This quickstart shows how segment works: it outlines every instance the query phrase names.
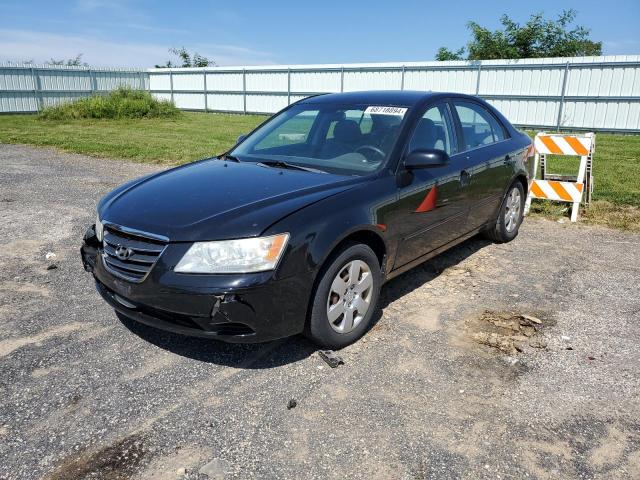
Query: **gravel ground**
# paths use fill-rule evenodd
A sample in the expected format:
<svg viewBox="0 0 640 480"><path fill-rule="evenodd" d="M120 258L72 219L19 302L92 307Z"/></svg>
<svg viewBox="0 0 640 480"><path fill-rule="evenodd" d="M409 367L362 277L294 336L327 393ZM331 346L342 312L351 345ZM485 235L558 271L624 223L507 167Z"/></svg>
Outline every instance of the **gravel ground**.
<svg viewBox="0 0 640 480"><path fill-rule="evenodd" d="M153 166L95 159L21 146L0 145L0 479L142 478L167 479L243 478L393 478L404 479L493 478L640 478L640 359L639 236L606 229L527 219L516 241L498 246L476 238L386 284L379 321L363 340L341 351L345 364L329 369L309 342L299 337L260 345L232 345L180 337L118 319L94 290L92 278L81 269L78 250L85 227L93 221L95 204L103 194L125 180L153 170Z"/></svg>

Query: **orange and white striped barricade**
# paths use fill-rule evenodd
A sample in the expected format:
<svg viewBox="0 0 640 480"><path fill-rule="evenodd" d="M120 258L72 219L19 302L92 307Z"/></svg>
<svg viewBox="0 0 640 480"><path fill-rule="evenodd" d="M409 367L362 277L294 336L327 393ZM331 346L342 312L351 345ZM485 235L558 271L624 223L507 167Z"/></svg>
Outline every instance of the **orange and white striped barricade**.
<svg viewBox="0 0 640 480"><path fill-rule="evenodd" d="M530 186L525 208L525 213L529 211L532 198L545 199L573 203L571 215L571 221L576 222L580 204L584 199L586 206L590 203L593 186L592 165L595 146L595 134L590 133L570 135L564 134L548 134L540 131L534 139L534 173L540 165L540 179L533 178ZM579 170L577 176L550 174L546 172L546 155L581 156Z"/></svg>

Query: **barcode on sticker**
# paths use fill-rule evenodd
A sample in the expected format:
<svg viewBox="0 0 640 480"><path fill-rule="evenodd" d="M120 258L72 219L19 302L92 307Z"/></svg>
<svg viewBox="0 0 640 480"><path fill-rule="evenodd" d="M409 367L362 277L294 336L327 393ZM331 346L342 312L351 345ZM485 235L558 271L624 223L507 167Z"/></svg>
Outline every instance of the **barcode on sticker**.
<svg viewBox="0 0 640 480"><path fill-rule="evenodd" d="M385 115L404 116L408 108L388 106L368 106L365 111L366 114L375 115Z"/></svg>

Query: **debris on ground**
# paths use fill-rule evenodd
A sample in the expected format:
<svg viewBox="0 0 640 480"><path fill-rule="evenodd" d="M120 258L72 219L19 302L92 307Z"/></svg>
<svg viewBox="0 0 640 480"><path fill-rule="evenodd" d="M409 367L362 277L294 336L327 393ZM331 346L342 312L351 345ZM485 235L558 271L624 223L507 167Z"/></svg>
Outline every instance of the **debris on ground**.
<svg viewBox="0 0 640 480"><path fill-rule="evenodd" d="M296 407L297 406L297 402L294 398L290 399L287 405L287 409L290 410Z"/></svg>
<svg viewBox="0 0 640 480"><path fill-rule="evenodd" d="M45 254L45 259L48 260L55 258L56 258L56 254L53 252L50 251Z"/></svg>
<svg viewBox="0 0 640 480"><path fill-rule="evenodd" d="M217 479L221 480L225 478L226 473L229 468L229 463L222 459L216 458L211 461L203 466L199 469L199 473L207 476L211 480Z"/></svg>
<svg viewBox="0 0 640 480"><path fill-rule="evenodd" d="M318 353L321 358L332 368L336 368L339 364L344 364L344 360L337 354L332 350L319 350Z"/></svg>
<svg viewBox="0 0 640 480"><path fill-rule="evenodd" d="M48 265L46 269L49 270L53 270L58 268L58 265L54 263L53 263L49 265Z"/></svg>
<svg viewBox="0 0 640 480"><path fill-rule="evenodd" d="M534 338L543 324L542 320L535 316L510 312L499 312L486 310L479 317L466 324L474 331L471 336L476 342L499 350L508 355L513 355L518 352L523 352L528 347L539 349L544 349L548 346L545 341L539 338Z"/></svg>

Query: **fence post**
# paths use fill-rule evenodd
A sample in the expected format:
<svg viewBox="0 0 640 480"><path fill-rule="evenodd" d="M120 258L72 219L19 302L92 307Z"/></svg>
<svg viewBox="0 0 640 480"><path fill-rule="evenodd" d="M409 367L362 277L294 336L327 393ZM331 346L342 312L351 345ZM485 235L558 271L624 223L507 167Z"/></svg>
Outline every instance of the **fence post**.
<svg viewBox="0 0 640 480"><path fill-rule="evenodd" d="M34 67L32 65L31 69L31 73L34 90L34 94L36 105L36 112L40 112L42 108L41 83L39 75L37 75Z"/></svg>
<svg viewBox="0 0 640 480"><path fill-rule="evenodd" d="M482 64L480 63L478 63L477 77L476 82L476 88L475 95L478 96L479 94L480 88L481 68Z"/></svg>
<svg viewBox="0 0 640 480"><path fill-rule="evenodd" d="M207 76L206 69L203 69L203 75L204 103L204 108L205 112L208 112L208 108L207 81Z"/></svg>
<svg viewBox="0 0 640 480"><path fill-rule="evenodd" d="M287 105L290 105L291 89L291 70L288 66L287 71Z"/></svg>
<svg viewBox="0 0 640 480"><path fill-rule="evenodd" d="M243 93L243 114L245 114L246 116L247 110L247 101L246 80L246 70L247 69L243 68L242 73Z"/></svg>
<svg viewBox="0 0 640 480"><path fill-rule="evenodd" d="M402 65L401 76L401 85L400 89L403 90L404 90L405 78L405 65Z"/></svg>
<svg viewBox="0 0 640 480"><path fill-rule="evenodd" d="M340 86L340 91L341 93L344 92L344 66L342 66L341 69Z"/></svg>
<svg viewBox="0 0 640 480"><path fill-rule="evenodd" d="M567 79L570 62L566 61L563 78L562 87L560 100L558 108L558 113L556 129L558 131L560 131L562 119L563 107L566 90Z"/></svg>
<svg viewBox="0 0 640 480"><path fill-rule="evenodd" d="M88 72L89 74L89 78L91 94L94 95L97 89L97 84L95 76L95 72L91 69L90 68Z"/></svg>
<svg viewBox="0 0 640 480"><path fill-rule="evenodd" d="M172 102L175 106L174 97L174 93L173 78L173 74L172 70L169 71L170 81L170 96L171 104Z"/></svg>

